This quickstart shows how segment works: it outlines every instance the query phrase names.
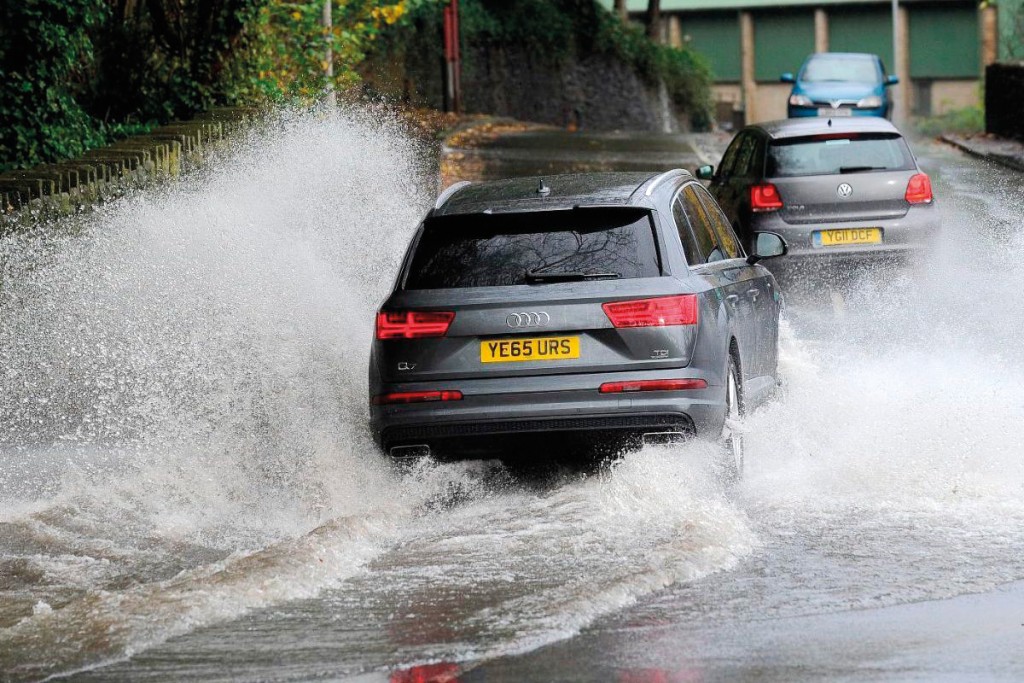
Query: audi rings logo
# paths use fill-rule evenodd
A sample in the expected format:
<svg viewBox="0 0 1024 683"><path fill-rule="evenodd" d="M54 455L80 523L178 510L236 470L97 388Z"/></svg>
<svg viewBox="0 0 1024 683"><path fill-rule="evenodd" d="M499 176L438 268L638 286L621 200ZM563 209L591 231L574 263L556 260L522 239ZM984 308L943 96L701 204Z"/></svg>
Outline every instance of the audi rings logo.
<svg viewBox="0 0 1024 683"><path fill-rule="evenodd" d="M837 196L844 198L850 197L853 193L853 189L851 185L847 183L843 183L838 186L837 191Z"/></svg>
<svg viewBox="0 0 1024 683"><path fill-rule="evenodd" d="M506 318L506 324L511 328L523 328L538 327L549 324L551 319L550 315L546 312L531 312L511 313Z"/></svg>

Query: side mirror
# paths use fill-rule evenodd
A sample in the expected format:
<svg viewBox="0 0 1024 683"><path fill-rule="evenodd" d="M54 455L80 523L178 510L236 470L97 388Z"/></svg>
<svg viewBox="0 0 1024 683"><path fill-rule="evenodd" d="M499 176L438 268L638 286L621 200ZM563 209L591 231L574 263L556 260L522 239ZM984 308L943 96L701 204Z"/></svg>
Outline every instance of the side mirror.
<svg viewBox="0 0 1024 683"><path fill-rule="evenodd" d="M796 80L794 74L791 72L786 72L780 75L780 82L789 83L795 83Z"/></svg>
<svg viewBox="0 0 1024 683"><path fill-rule="evenodd" d="M701 180L711 180L713 177L714 167L711 165L706 165L699 167L696 171L696 177Z"/></svg>
<svg viewBox="0 0 1024 683"><path fill-rule="evenodd" d="M752 265L763 259L782 256L788 253L788 246L783 238L779 234L768 232L756 232L755 237L753 253L748 256L747 262Z"/></svg>
<svg viewBox="0 0 1024 683"><path fill-rule="evenodd" d="M894 75L890 75L886 77L885 84L886 86L895 85L899 83L899 77Z"/></svg>

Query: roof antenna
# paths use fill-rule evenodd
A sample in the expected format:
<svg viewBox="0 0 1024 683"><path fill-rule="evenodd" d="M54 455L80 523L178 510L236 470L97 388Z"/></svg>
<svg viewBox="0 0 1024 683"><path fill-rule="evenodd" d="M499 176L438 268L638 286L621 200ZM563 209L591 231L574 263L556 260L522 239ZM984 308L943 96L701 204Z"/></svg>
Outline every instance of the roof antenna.
<svg viewBox="0 0 1024 683"><path fill-rule="evenodd" d="M833 119L829 118L827 124L830 128L832 125L832 120Z"/></svg>
<svg viewBox="0 0 1024 683"><path fill-rule="evenodd" d="M544 182L543 178L539 179L539 184L537 190L537 194L544 196L550 194L551 190Z"/></svg>

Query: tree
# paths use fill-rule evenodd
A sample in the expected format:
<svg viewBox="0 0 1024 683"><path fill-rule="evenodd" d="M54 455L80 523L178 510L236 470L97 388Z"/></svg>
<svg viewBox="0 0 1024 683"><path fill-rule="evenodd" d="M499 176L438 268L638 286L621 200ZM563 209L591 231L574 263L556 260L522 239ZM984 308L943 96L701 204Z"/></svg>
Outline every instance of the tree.
<svg viewBox="0 0 1024 683"><path fill-rule="evenodd" d="M661 17L660 0L649 0L648 4L648 8L646 16L647 34L649 38L656 42L661 42Z"/></svg>
<svg viewBox="0 0 1024 683"><path fill-rule="evenodd" d="M615 12L620 18L624 22L628 20L628 11L627 4L626 0L614 0L614 8Z"/></svg>

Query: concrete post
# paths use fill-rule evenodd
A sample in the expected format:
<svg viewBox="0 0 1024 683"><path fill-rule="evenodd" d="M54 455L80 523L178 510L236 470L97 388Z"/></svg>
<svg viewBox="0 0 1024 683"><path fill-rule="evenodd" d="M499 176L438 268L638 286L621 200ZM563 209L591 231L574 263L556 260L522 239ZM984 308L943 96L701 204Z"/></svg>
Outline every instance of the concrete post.
<svg viewBox="0 0 1024 683"><path fill-rule="evenodd" d="M899 84L891 89L891 94L895 95L893 121L899 126L905 124L909 119L913 107L910 71L909 18L909 14L906 6L899 6L895 16L894 37L895 59L895 73L899 79Z"/></svg>
<svg viewBox="0 0 1024 683"><path fill-rule="evenodd" d="M745 114L745 122L750 123L758 120L756 108L757 87L755 72L755 53L754 26L752 14L742 10L739 14L741 49L741 85Z"/></svg>
<svg viewBox="0 0 1024 683"><path fill-rule="evenodd" d="M982 5L979 11L980 15L979 19L981 55L982 78L986 67L998 60L998 7L991 3Z"/></svg>
<svg viewBox="0 0 1024 683"><path fill-rule="evenodd" d="M828 14L824 8L816 8L814 14L815 48L815 52L827 52L829 49L829 33Z"/></svg>
<svg viewBox="0 0 1024 683"><path fill-rule="evenodd" d="M682 28L680 18L678 14L671 14L668 19L668 44L675 48L681 48L683 44Z"/></svg>

